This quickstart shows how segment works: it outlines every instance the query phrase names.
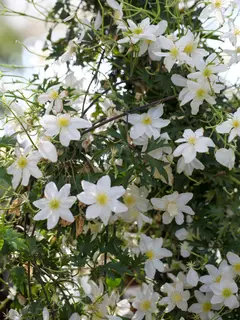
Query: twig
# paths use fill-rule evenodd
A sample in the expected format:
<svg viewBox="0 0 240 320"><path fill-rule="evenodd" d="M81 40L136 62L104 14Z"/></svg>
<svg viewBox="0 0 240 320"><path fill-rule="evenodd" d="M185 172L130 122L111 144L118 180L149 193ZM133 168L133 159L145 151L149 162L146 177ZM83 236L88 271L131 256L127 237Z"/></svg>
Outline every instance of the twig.
<svg viewBox="0 0 240 320"><path fill-rule="evenodd" d="M119 115L112 117L102 121L99 124L99 122L83 132L83 134L85 134L94 130L110 122L121 118L129 114L134 112L143 110L151 107L159 103L161 103L169 101L177 98L177 95L173 95L156 101L154 101L143 106L142 106L128 110L124 112Z"/></svg>

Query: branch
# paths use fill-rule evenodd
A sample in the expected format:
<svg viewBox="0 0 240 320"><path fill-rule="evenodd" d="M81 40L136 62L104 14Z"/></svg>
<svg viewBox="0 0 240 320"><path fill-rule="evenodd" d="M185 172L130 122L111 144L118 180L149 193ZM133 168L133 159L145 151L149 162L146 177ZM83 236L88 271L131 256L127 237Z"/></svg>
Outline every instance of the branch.
<svg viewBox="0 0 240 320"><path fill-rule="evenodd" d="M94 130L110 122L121 118L127 115L136 111L139 111L150 108L151 107L156 105L157 104L166 102L177 98L177 95L173 95L156 101L154 101L145 105L135 108L132 109L124 112L119 115L112 117L97 123L90 128L84 131L83 134L85 134Z"/></svg>

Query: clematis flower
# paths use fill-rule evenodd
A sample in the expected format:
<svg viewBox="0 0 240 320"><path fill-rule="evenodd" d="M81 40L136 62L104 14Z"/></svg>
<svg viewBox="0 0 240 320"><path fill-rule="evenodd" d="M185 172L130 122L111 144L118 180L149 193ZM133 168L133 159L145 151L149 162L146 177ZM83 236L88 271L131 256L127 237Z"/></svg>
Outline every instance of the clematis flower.
<svg viewBox="0 0 240 320"><path fill-rule="evenodd" d="M150 25L150 20L149 18L145 18L140 24L136 25L132 20L128 19L127 18L128 26L126 27L120 26L121 29L123 29L125 36L124 38L119 40L117 43L122 44L130 42L133 44L135 44L141 40L146 39L144 40L155 41L157 37L153 34L157 31L157 26L153 25Z"/></svg>
<svg viewBox="0 0 240 320"><path fill-rule="evenodd" d="M205 100L206 101L211 105L213 105L217 103L212 95L213 86L217 91L221 92L219 91L224 88L223 87L219 87L219 84L217 88L213 85L210 87L208 82L202 80L198 82L193 81L185 79L185 78L179 75L174 74L171 78L171 79L174 84L183 88L179 95L179 100L181 101L180 106L182 106L191 101L190 105L191 107L191 114L196 115L199 111L200 104L201 106Z"/></svg>
<svg viewBox="0 0 240 320"><path fill-rule="evenodd" d="M205 267L210 275L207 275L201 276L199 280L204 284L204 285L200 287L200 291L205 292L212 292L211 285L215 283L221 283L219 282L223 279L225 279L228 281L232 279L233 277L233 275L231 267L228 265L226 260L224 260L220 263L219 268L217 268L213 265L207 264Z"/></svg>
<svg viewBox="0 0 240 320"><path fill-rule="evenodd" d="M21 181L22 186L27 186L29 182L30 176L32 176L38 179L42 177L42 173L38 167L37 165L40 160L41 157L39 152L36 151L31 153L28 152L32 149L29 147L24 149L16 148L15 151L17 157L13 164L8 167L7 169L7 173L13 175L12 183L13 189L16 189L20 182Z"/></svg>
<svg viewBox="0 0 240 320"><path fill-rule="evenodd" d="M52 109L57 113L58 113L62 112L63 108L63 100L66 96L66 91L62 91L59 93L60 84L49 88L46 93L41 94L38 98L38 102L41 104L45 104L48 101L50 101L50 104L47 109L47 113L49 113Z"/></svg>
<svg viewBox="0 0 240 320"><path fill-rule="evenodd" d="M223 303L224 305L230 309L238 308L239 306L239 302L235 294L237 294L238 290L238 287L234 280L231 281L223 279L218 283L213 283L210 287L213 292L214 295L211 299L211 303L215 304L219 303Z"/></svg>
<svg viewBox="0 0 240 320"><path fill-rule="evenodd" d="M73 222L74 218L70 210L69 210L72 206L76 200L76 196L69 196L70 192L71 184L65 184L58 192L58 190L54 182L50 182L46 185L44 193L45 197L39 200L33 202L34 206L35 206L41 210L32 218L36 221L43 220L47 219L47 226L48 230L54 228L57 224L60 218L61 218L69 222Z"/></svg>
<svg viewBox="0 0 240 320"><path fill-rule="evenodd" d="M233 149L231 148L228 149L224 148L220 148L220 149L216 151L215 156L217 161L221 164L226 167L230 170L232 170L234 168L235 160L235 154Z"/></svg>
<svg viewBox="0 0 240 320"><path fill-rule="evenodd" d="M213 310L217 311L221 309L221 304L212 304L211 301L213 294L209 292L204 295L203 293L195 289L194 294L197 300L197 303L192 304L188 310L188 312L194 313L199 315L200 319L205 320L209 320L214 319L219 320L221 319L220 315L218 318L216 314L215 314Z"/></svg>
<svg viewBox="0 0 240 320"><path fill-rule="evenodd" d="M229 6L230 5L230 1L226 0L211 0L209 4L203 9L199 17L200 20L205 20L212 16L216 17L217 21L221 24L225 23L224 22L224 14L226 10Z"/></svg>
<svg viewBox="0 0 240 320"><path fill-rule="evenodd" d="M159 259L162 259L166 257L170 257L172 256L172 252L164 248L162 248L163 240L164 239L160 238L153 239L149 237L144 234L140 234L140 241L139 245L140 251L141 253L146 255L147 259L145 263L144 269L147 277L153 279L155 275L156 269L160 272L164 272L164 265L162 261Z"/></svg>
<svg viewBox="0 0 240 320"><path fill-rule="evenodd" d="M81 135L78 129L86 128L90 128L92 126L91 123L84 119L82 119L76 116L72 117L71 116L70 114L58 114L57 116L51 115L44 115L41 121L42 126L46 130L45 133L46 136L51 136L51 137L56 135L59 134L59 139L62 145L66 147L69 146L71 140L80 140Z"/></svg>
<svg viewBox="0 0 240 320"><path fill-rule="evenodd" d="M188 176L191 176L193 172L194 169L200 170L204 170L205 167L204 166L198 159L194 159L189 163L185 163L184 157L180 157L177 163L177 171L179 174L183 172Z"/></svg>
<svg viewBox="0 0 240 320"><path fill-rule="evenodd" d="M229 40L233 46L237 46L238 42L239 44L240 36L240 25L236 25L236 23L231 19L230 18L228 22L229 26L229 32L224 33L221 37L223 39L229 39Z"/></svg>
<svg viewBox="0 0 240 320"><path fill-rule="evenodd" d="M193 210L188 206L186 204L192 199L193 195L192 193L184 193L180 194L177 192L175 192L170 195L167 195L161 198L152 198L151 201L154 207L159 210L164 212L162 219L164 224L170 224L174 218L176 222L179 225L183 224L184 220L184 216L183 213L185 213L189 215L193 215L195 214Z"/></svg>
<svg viewBox="0 0 240 320"><path fill-rule="evenodd" d="M188 39L184 39L175 41L175 42L172 40L163 36L160 36L158 41L159 41L160 46L159 47L169 52L162 52L157 51L153 54L160 57L164 57L164 63L168 71L169 72L170 72L174 64L178 62L179 64L183 64L186 63L191 66L194 64L192 64L192 60L184 51L184 50L187 44Z"/></svg>
<svg viewBox="0 0 240 320"><path fill-rule="evenodd" d="M145 319L152 319L152 314L154 314L158 312L157 305L158 299L159 301L159 294L153 291L153 287L152 285L148 285L144 283L142 287L140 292L137 295L132 304L135 309L137 310L133 317L132 316L132 320L142 320L145 316Z"/></svg>
<svg viewBox="0 0 240 320"><path fill-rule="evenodd" d="M165 311L167 313L171 312L175 307L179 308L183 311L187 311L188 307L188 305L187 301L189 300L190 296L190 292L187 290L184 291L184 287L182 282L177 282L174 286L168 283L167 282L164 286L164 291L169 296L162 298L158 303L162 306L167 305Z"/></svg>
<svg viewBox="0 0 240 320"><path fill-rule="evenodd" d="M128 207L128 211L124 212L121 216L121 218L125 221L129 223L135 222L136 220L139 229L141 229L144 223L152 223L152 219L143 214L148 211L149 204L149 200L145 198L148 196L148 192L145 187L139 188L134 185L132 185L127 188L126 192L123 197L124 204Z"/></svg>
<svg viewBox="0 0 240 320"><path fill-rule="evenodd" d="M237 254L230 252L227 253L227 258L232 267L233 271L235 275L240 275L240 258Z"/></svg>
<svg viewBox="0 0 240 320"><path fill-rule="evenodd" d="M145 134L150 138L153 136L154 140L155 140L160 137L160 129L167 126L170 122L169 120L164 120L160 118L162 116L163 112L163 106L162 104L158 106L150 109L149 109L147 113L144 113L140 115L138 114L133 114L129 115L128 120L133 126L130 131L130 137L133 139L137 139Z"/></svg>
<svg viewBox="0 0 240 320"><path fill-rule="evenodd" d="M228 138L228 142L230 142L237 136L239 136L240 138L240 106L235 113L231 115L229 115L229 120L225 121L221 124L216 127L216 131L219 133L223 134L226 133L230 133L229 137Z"/></svg>
<svg viewBox="0 0 240 320"><path fill-rule="evenodd" d="M113 0L106 0L107 4L114 10L114 19L115 23L122 25L120 19L121 21L123 17L122 4L119 4L117 1Z"/></svg>
<svg viewBox="0 0 240 320"><path fill-rule="evenodd" d="M173 154L176 157L182 155L186 164L190 163L192 161L196 158L197 154L197 152L201 153L205 153L209 151L209 147L215 147L214 143L210 138L206 137L203 136L203 128L200 128L194 132L190 129L186 129L183 134L183 138L176 140L175 142L179 143L183 143L182 144L178 146L175 150Z"/></svg>
<svg viewBox="0 0 240 320"><path fill-rule="evenodd" d="M110 218L112 212L121 213L126 211L129 209L124 204L117 200L119 198L125 193L125 189L121 186L117 187L111 187L111 182L110 178L107 174L98 180L97 184L94 184L87 181L82 181L82 187L84 191L77 195L78 199L82 202L88 205L86 212L86 216L87 220L99 218L103 221L104 225L107 225Z"/></svg>

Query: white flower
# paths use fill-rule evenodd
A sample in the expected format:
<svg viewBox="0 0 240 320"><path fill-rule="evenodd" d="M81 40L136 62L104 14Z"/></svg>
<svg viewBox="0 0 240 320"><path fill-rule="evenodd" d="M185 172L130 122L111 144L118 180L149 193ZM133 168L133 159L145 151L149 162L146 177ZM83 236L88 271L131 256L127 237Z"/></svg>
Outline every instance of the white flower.
<svg viewBox="0 0 240 320"><path fill-rule="evenodd" d="M15 286L11 287L9 287L8 295L7 298L11 300L14 300L17 293L17 287Z"/></svg>
<svg viewBox="0 0 240 320"><path fill-rule="evenodd" d="M232 170L234 168L235 160L235 154L233 149L231 148L228 149L222 148L218 150L217 150L215 154L216 160L221 164L226 167L230 170Z"/></svg>
<svg viewBox="0 0 240 320"><path fill-rule="evenodd" d="M78 313L74 313L70 316L69 320L82 320L79 315Z"/></svg>
<svg viewBox="0 0 240 320"><path fill-rule="evenodd" d="M44 308L42 312L43 320L49 320L49 315L50 317L48 309L45 307Z"/></svg>
<svg viewBox="0 0 240 320"><path fill-rule="evenodd" d="M94 219L98 217L103 221L104 225L107 225L110 218L112 212L119 213L127 211L128 209L124 204L117 200L119 198L125 193L125 189L121 186L111 187L111 182L110 178L107 174L98 180L97 184L94 184L87 181L82 181L82 187L84 191L77 195L78 199L82 202L88 205L86 212L86 219Z"/></svg>
<svg viewBox="0 0 240 320"><path fill-rule="evenodd" d="M188 206L186 204L192 199L193 195L192 193L184 193L180 194L177 192L175 192L170 195L167 195L161 198L152 198L151 201L154 207L160 211L164 211L163 218L163 224L167 224L171 223L174 218L176 222L179 225L183 224L184 220L184 216L183 213L190 214L188 215L193 215L195 214L193 210Z"/></svg>
<svg viewBox="0 0 240 320"><path fill-rule="evenodd" d="M76 48L77 47L75 41L76 43L76 39L72 40L70 40L68 44L66 52L58 59L63 63L64 63L70 60L75 56ZM62 109L59 111L55 110L58 112L61 112L62 110ZM54 96L54 93L52 93L52 96Z"/></svg>
<svg viewBox="0 0 240 320"><path fill-rule="evenodd" d="M152 314L156 314L158 310L156 305L159 299L159 294L153 291L153 286L151 285L147 285L144 283L141 290L137 295L132 304L135 309L137 309L136 313L134 315L131 320L142 320L145 316L145 319L152 319Z"/></svg>
<svg viewBox="0 0 240 320"><path fill-rule="evenodd" d="M233 49L224 49L224 51L227 55L231 57L229 62L229 66L231 66L233 64L240 62L240 46L238 46Z"/></svg>
<svg viewBox="0 0 240 320"><path fill-rule="evenodd" d="M201 48L198 48L198 46L200 38L199 36L194 36L194 34L189 30L187 30L187 34L180 39L180 42L183 42L185 46L184 48L184 52L190 56L193 61L194 66L195 64L196 63L205 56L209 53L205 50Z"/></svg>
<svg viewBox="0 0 240 320"><path fill-rule="evenodd" d="M65 184L58 192L58 190L54 182L50 182L46 185L44 193L45 197L32 203L38 208L41 209L33 218L36 221L43 220L47 219L47 228L50 229L54 228L57 224L60 217L65 220L69 222L73 222L74 218L69 208L73 205L76 200L76 196L69 196L70 192L71 184Z"/></svg>
<svg viewBox="0 0 240 320"><path fill-rule="evenodd" d="M30 154L28 154L30 148L26 148L23 150L19 149L21 148L16 148L15 151L17 158L14 163L7 168L7 173L13 175L12 184L13 188L16 189L20 182L21 181L22 186L27 186L29 182L30 176L32 176L36 178L37 179L42 177L42 173L38 167L37 165L41 157L40 156L39 152L34 152Z"/></svg>
<svg viewBox="0 0 240 320"><path fill-rule="evenodd" d="M226 10L230 4L230 1L226 0L211 0L209 4L203 9L199 17L200 20L204 20L208 19L213 16L216 17L217 21L221 24L225 23L224 22L224 14Z"/></svg>
<svg viewBox="0 0 240 320"><path fill-rule="evenodd" d="M162 248L163 240L164 239L160 238L153 239L141 233L140 237L140 241L139 246L141 253L145 255L147 258L144 269L147 277L153 279L155 275L156 269L160 272L164 272L164 265L162 261L160 259L167 257L171 257L172 256L172 252L164 248Z"/></svg>
<svg viewBox="0 0 240 320"><path fill-rule="evenodd" d="M165 312L171 312L176 306L183 311L187 311L188 305L187 301L189 300L190 296L190 292L187 290L184 291L183 284L182 282L177 282L175 286L172 285L167 283L164 286L164 291L168 296L161 299L159 302L160 305L167 305Z"/></svg>
<svg viewBox="0 0 240 320"><path fill-rule="evenodd" d="M126 192L123 197L124 204L128 207L128 211L124 212L121 216L122 219L127 222L130 223L137 221L138 227L140 230L142 227L143 223L152 223L152 219L151 219L145 215L143 213L147 212L149 205L149 200L145 198L148 196L148 192L145 187L138 188L137 186L133 185L132 185L127 188Z"/></svg>
<svg viewBox="0 0 240 320"><path fill-rule="evenodd" d="M192 268L190 268L186 276L186 280L188 284L189 284L193 287L197 286L199 279L198 273Z"/></svg>
<svg viewBox="0 0 240 320"><path fill-rule="evenodd" d="M149 109L147 113L144 113L140 115L139 114L135 114L129 115L128 120L133 126L130 131L130 136L132 139L136 139L144 135L145 133L150 139L153 135L154 140L155 140L160 137L160 129L167 126L170 122L169 120L164 120L160 118L162 116L163 112L163 105L159 105L159 106Z"/></svg>
<svg viewBox="0 0 240 320"><path fill-rule="evenodd" d="M56 113L58 113L62 112L63 108L63 100L66 96L66 92L65 91L61 91L59 94L59 89L60 85L56 85L49 88L46 92L46 93L41 94L38 98L38 102L41 104L45 104L48 101L50 101L50 105L48 107L48 112L53 109Z"/></svg>
<svg viewBox="0 0 240 320"><path fill-rule="evenodd" d="M41 138L38 143L38 148L39 152L44 159L47 159L54 163L57 162L58 157L56 147L46 138Z"/></svg>
<svg viewBox="0 0 240 320"><path fill-rule="evenodd" d="M118 315L122 317L131 318L132 318L133 314L131 310L131 306L128 300L126 299L120 300L119 302L120 296L121 295L117 292L113 291L111 294L111 296L109 298L109 304L110 310L114 310L114 316L108 316L108 319L113 320L120 319L120 320L122 319L116 316L117 315Z"/></svg>
<svg viewBox="0 0 240 320"><path fill-rule="evenodd" d="M187 38L178 40L174 42L174 41L170 39L163 36L160 36L158 42L159 40L160 47L165 50L168 50L168 52L154 52L155 55L161 57L165 57L164 59L164 63L168 71L169 72L170 72L174 64L178 62L180 64L188 63L191 67L192 65L192 60L184 51L185 48L187 44L188 40Z"/></svg>
<svg viewBox="0 0 240 320"><path fill-rule="evenodd" d="M210 87L208 82L202 80L198 82L193 81L185 79L185 78L180 75L174 74L171 78L172 82L176 85L182 87L184 87L180 93L179 96L179 100L181 101L180 106L182 106L191 101L190 105L191 107L191 112L194 116L195 115L199 112L199 107L203 104L204 100L208 102L208 103L212 105L216 103L215 99L212 96L212 91L213 86Z"/></svg>
<svg viewBox="0 0 240 320"><path fill-rule="evenodd" d="M215 53L209 55L205 61L202 59L196 61L196 67L199 71L188 74L188 78L198 80L208 81L209 80L213 82L215 82L219 80L217 75L215 74L226 71L229 68L225 65L220 63L219 59Z"/></svg>
<svg viewBox="0 0 240 320"><path fill-rule="evenodd" d="M237 41L240 40L240 25L236 25L234 21L231 19L228 20L229 28L229 32L225 33L220 37L224 39L228 38L232 45L236 47L239 42Z"/></svg>
<svg viewBox="0 0 240 320"><path fill-rule="evenodd" d="M237 136L239 136L240 138L240 106L235 113L231 115L229 115L229 120L225 121L221 124L216 127L216 131L219 133L230 133L229 137L228 138L228 142L230 142Z"/></svg>
<svg viewBox="0 0 240 320"><path fill-rule="evenodd" d="M194 169L200 170L204 170L204 165L197 159L196 158L194 159L189 163L185 163L184 157L180 157L177 163L177 173L179 173L179 174L183 172L188 176L191 176L193 172Z"/></svg>
<svg viewBox="0 0 240 320"><path fill-rule="evenodd" d="M94 29L97 30L99 29L102 24L102 18L101 13L99 10L98 12L94 22Z"/></svg>
<svg viewBox="0 0 240 320"><path fill-rule="evenodd" d="M194 313L199 315L200 319L205 320L209 320L213 319L220 320L220 315L219 318L217 318L215 313L211 310L220 310L222 305L216 304L215 305L211 303L211 299L213 295L212 293L206 293L206 295L205 295L201 292L195 289L194 294L197 300L197 303L192 304L188 310L188 312Z"/></svg>
<svg viewBox="0 0 240 320"><path fill-rule="evenodd" d="M150 24L150 20L149 18L145 18L140 24L136 25L132 20L128 19L127 18L128 26L129 27L127 27L120 25L120 29L121 27L126 33L124 38L118 41L119 44L130 42L134 44L143 39L151 41L155 41L157 37L153 34L157 31L157 26L151 25Z"/></svg>
<svg viewBox="0 0 240 320"><path fill-rule="evenodd" d="M120 22L119 20L121 20L123 16L122 5L123 4L119 4L117 1L113 0L106 0L107 4L114 10L114 19L117 24L121 23Z"/></svg>
<svg viewBox="0 0 240 320"><path fill-rule="evenodd" d="M215 147L215 145L213 141L209 138L203 136L203 128L200 128L194 132L190 129L186 129L183 134L183 138L176 140L175 142L179 143L183 143L182 144L178 146L175 150L173 154L176 157L182 155L184 158L185 163L189 163L196 158L197 152L201 153L205 153L209 151L208 147Z"/></svg>
<svg viewBox="0 0 240 320"><path fill-rule="evenodd" d="M77 130L80 129L85 128L89 128L91 127L91 123L86 120L80 118L76 116L72 117L68 114L58 114L57 116L51 115L44 115L41 121L42 126L46 130L45 133L46 136L51 136L51 137L56 135L59 134L59 139L62 145L67 147L68 146L69 146L71 140L79 140L81 136L79 131Z"/></svg>
<svg viewBox="0 0 240 320"><path fill-rule="evenodd" d="M167 21L163 20L159 22L155 31L154 34L156 38L156 41L145 39L144 39L140 42L139 53L138 51L138 56L142 56L147 50L149 55L152 60L160 60L161 58L160 56L160 58L153 53L157 51L160 49L160 45L158 39L158 37L162 35L166 30L167 26Z"/></svg>
<svg viewBox="0 0 240 320"><path fill-rule="evenodd" d="M20 320L22 319L22 315L15 310L14 309L10 309L8 313L8 318L11 320Z"/></svg>
<svg viewBox="0 0 240 320"><path fill-rule="evenodd" d="M235 275L240 275L240 257L234 253L230 252L227 253L227 258L229 262L232 266L233 271Z"/></svg>
<svg viewBox="0 0 240 320"><path fill-rule="evenodd" d="M204 267L208 270L209 275L207 275L200 277L199 281L205 284L199 289L203 292L211 292L211 285L215 283L220 283L221 280L224 279L231 281L233 277L233 275L231 267L228 265L226 260L224 260L220 263L219 268L216 268L215 266L208 264Z"/></svg>
<svg viewBox="0 0 240 320"><path fill-rule="evenodd" d="M214 294L211 300L211 303L215 304L222 303L226 306L231 309L238 308L239 306L239 302L235 294L238 292L238 286L233 280L231 281L223 279L219 283L215 283L210 286L210 287Z"/></svg>
<svg viewBox="0 0 240 320"><path fill-rule="evenodd" d="M175 233L175 237L176 236L178 240L182 241L187 239L189 235L189 232L184 228L180 228L182 229L178 229Z"/></svg>
<svg viewBox="0 0 240 320"><path fill-rule="evenodd" d="M189 245L189 242L188 241L184 241L181 245L180 253L183 258L186 258L190 256L191 254L191 252L193 248L193 246Z"/></svg>

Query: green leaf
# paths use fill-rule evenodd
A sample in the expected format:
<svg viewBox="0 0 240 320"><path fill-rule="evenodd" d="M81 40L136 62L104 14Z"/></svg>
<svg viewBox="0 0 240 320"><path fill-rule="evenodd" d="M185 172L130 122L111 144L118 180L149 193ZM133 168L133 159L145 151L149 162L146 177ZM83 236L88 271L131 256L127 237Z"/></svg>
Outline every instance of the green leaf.
<svg viewBox="0 0 240 320"><path fill-rule="evenodd" d="M112 289L116 288L117 287L121 284L122 279L120 278L108 278L107 277L106 282L109 288L110 287Z"/></svg>
<svg viewBox="0 0 240 320"><path fill-rule="evenodd" d="M3 148L11 147L15 147L16 143L16 142L15 138L11 137L7 137L5 136L1 138L0 139L0 147L5 147Z"/></svg>

